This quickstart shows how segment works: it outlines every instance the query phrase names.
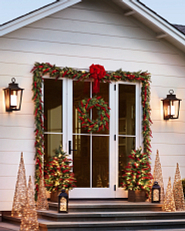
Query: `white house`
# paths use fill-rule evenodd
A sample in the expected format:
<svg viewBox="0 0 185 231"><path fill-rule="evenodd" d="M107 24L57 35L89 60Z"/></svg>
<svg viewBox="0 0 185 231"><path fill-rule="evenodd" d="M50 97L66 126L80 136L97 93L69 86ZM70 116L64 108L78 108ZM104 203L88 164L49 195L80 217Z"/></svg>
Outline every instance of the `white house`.
<svg viewBox="0 0 185 231"><path fill-rule="evenodd" d="M27 177L31 174L34 178L35 164L35 140L34 107L32 87L33 73L30 72L36 62L47 63L61 67L71 67L78 70L88 70L92 64L98 64L103 66L105 70L113 72L119 69L130 72L147 71L151 74L151 118L153 122L151 127L152 131L151 147L152 151L151 158L153 167L156 153L159 149L164 181L166 187L169 176L174 178L176 163L179 163L182 178L185 177L185 61L185 35L168 22L136 0L60 0L2 25L0 29L0 126L0 211L11 210L21 152L23 151ZM100 94L111 107L109 129L99 133L88 133L80 127L77 117L77 104L84 98L92 97L92 81L78 82L71 79L61 78L57 81L47 76L42 89L45 112L47 119L45 126L45 139L46 157L51 155L52 151L62 143L64 151L69 152L69 141L72 141L72 149L78 149L71 154L74 161L74 170L77 177L77 187L70 192L70 198L114 198L127 197L127 193L120 187L120 179L122 168L126 163L127 157L132 149L142 146L142 123L141 82L120 82L100 84ZM20 111L6 112L5 107L3 89L7 87L13 76L20 87L24 88L22 106ZM163 120L162 100L168 94L170 89L174 90L177 98L182 99L179 118L175 120Z"/></svg>

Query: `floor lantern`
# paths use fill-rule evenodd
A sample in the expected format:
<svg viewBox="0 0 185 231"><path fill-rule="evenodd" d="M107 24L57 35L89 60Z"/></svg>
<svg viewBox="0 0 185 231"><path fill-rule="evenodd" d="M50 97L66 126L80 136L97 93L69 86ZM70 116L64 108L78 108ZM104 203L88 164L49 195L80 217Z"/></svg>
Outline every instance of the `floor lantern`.
<svg viewBox="0 0 185 231"><path fill-rule="evenodd" d="M58 212L61 213L68 213L68 195L65 190L66 189L62 189L61 193L58 195Z"/></svg>
<svg viewBox="0 0 185 231"><path fill-rule="evenodd" d="M157 181L155 181L153 187L152 186L152 191L151 202L154 203L160 203L160 191L161 189Z"/></svg>

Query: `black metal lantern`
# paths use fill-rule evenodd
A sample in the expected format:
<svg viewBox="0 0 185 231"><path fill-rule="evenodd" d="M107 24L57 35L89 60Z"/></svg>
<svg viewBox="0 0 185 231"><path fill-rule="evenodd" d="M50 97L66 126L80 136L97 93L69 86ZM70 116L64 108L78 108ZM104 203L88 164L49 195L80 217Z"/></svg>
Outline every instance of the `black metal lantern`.
<svg viewBox="0 0 185 231"><path fill-rule="evenodd" d="M175 95L173 90L172 89L170 90L169 91L170 94L164 99L162 99L163 103L163 108L164 120L174 119L178 119L179 116L180 104L181 99L176 98L176 95Z"/></svg>
<svg viewBox="0 0 185 231"><path fill-rule="evenodd" d="M58 212L61 213L68 213L68 195L65 190L66 189L62 189L61 193L58 195Z"/></svg>
<svg viewBox="0 0 185 231"><path fill-rule="evenodd" d="M6 88L2 90L4 90L5 99L5 103L6 111L10 111L8 112L15 111L19 111L21 108L22 99L23 91L25 89L20 88L17 83L14 82L16 82L15 78L12 78L11 81L13 82L8 84L10 85Z"/></svg>
<svg viewBox="0 0 185 231"><path fill-rule="evenodd" d="M160 186L159 186L157 181L155 181L153 187L152 188L152 192L151 199L152 203L160 203L160 193L161 189Z"/></svg>

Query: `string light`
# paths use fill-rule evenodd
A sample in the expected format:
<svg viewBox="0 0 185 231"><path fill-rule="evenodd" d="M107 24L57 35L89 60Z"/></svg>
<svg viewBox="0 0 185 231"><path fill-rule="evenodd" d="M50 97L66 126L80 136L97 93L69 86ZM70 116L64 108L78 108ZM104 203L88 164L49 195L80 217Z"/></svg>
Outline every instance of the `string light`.
<svg viewBox="0 0 185 231"><path fill-rule="evenodd" d="M14 196L12 209L11 214L11 216L17 216L21 217L23 213L23 210L27 202L26 199L26 190L27 192L26 180L25 167L23 157L23 153L21 153L21 155L19 167L17 178L16 186Z"/></svg>
<svg viewBox="0 0 185 231"><path fill-rule="evenodd" d="M175 176L173 187L174 198L175 202L176 210L181 211L185 210L184 194L183 191L181 176L178 162L177 164Z"/></svg>

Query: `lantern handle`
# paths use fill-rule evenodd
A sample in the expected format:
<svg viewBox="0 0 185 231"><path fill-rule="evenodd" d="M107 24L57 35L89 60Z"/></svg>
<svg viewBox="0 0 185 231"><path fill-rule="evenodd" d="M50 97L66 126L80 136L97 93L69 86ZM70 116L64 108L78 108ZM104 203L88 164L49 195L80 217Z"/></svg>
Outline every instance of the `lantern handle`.
<svg viewBox="0 0 185 231"><path fill-rule="evenodd" d="M172 89L169 90L170 95L172 95L174 92L174 90Z"/></svg>
<svg viewBox="0 0 185 231"><path fill-rule="evenodd" d="M13 84L16 82L16 79L13 77L11 80Z"/></svg>

